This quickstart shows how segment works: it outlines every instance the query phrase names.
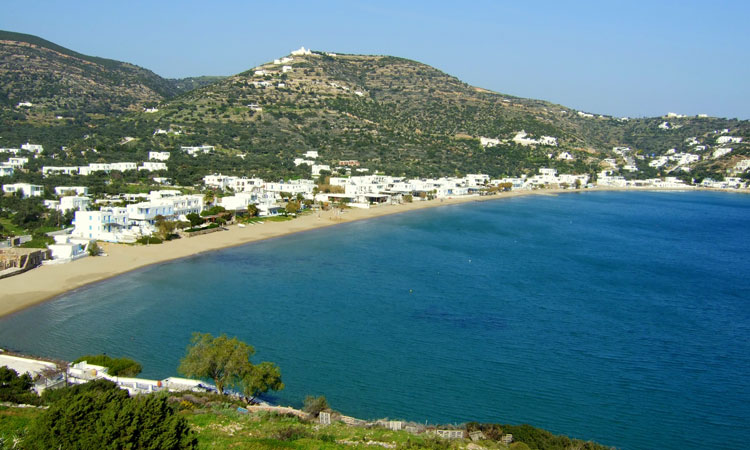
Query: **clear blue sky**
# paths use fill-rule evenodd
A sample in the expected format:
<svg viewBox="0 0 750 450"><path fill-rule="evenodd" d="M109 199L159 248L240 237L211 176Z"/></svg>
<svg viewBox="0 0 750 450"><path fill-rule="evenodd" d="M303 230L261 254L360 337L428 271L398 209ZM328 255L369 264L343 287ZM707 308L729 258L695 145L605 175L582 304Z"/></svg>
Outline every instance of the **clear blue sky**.
<svg viewBox="0 0 750 450"><path fill-rule="evenodd" d="M594 113L636 117L661 115L670 112L750 119L750 25L750 1L720 1L463 1L308 1L261 2L224 0L204 1L98 1L3 0L0 15L0 29L37 35L78 52L130 62L152 70L165 77L234 74L286 54L302 45L312 49L345 53L384 54L410 58L438 68L470 84L513 95L546 100Z"/></svg>

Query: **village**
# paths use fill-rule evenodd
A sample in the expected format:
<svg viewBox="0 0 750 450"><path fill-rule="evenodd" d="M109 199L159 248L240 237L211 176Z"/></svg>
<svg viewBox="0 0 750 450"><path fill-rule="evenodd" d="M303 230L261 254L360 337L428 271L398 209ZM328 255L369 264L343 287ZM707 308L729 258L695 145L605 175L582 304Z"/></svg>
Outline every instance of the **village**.
<svg viewBox="0 0 750 450"><path fill-rule="evenodd" d="M72 227L49 234L56 241L41 253L14 248L30 240L30 236L14 236L0 243L0 277L20 273L41 264L65 263L93 254L97 241L128 244L149 242L149 237L163 232L165 222L170 223L169 230L187 231L180 236L202 234L208 230L221 231L220 225L246 217L294 216L305 211L335 208L375 208L386 205L496 194L505 191L528 191L548 189L574 190L603 188L630 189L693 189L698 187L720 189L747 189L747 183L739 176L750 170L750 159L741 159L723 180L704 179L697 185L688 184L676 176L645 179L627 179L620 173L638 171L636 159L648 159L626 147L613 147L616 158L604 158L594 181L588 174L563 174L552 168L539 168L536 175L493 179L487 174L468 174L462 177L419 178L415 179L372 173L355 160L341 160L332 167L323 161L318 151L308 151L293 160L294 166L309 165L313 179L271 180L243 176L216 174L205 175L200 185L185 187L166 186L150 192L92 196L86 185L66 185L54 187L54 193L45 192L45 186L28 183L2 184L3 195L16 195L23 198L42 197L46 208L65 214L73 214ZM42 176L66 175L77 180L95 172L166 171L171 152L149 152L149 160L141 162L92 163L86 166L42 166ZM730 130L717 130L716 142L721 146L710 155L699 155L707 149L692 137L687 144L695 149L696 153L679 153L672 149L662 156L650 158L647 164L652 167L670 166L670 172L690 171L690 164L704 157L716 158L732 151L727 144L740 143L742 139L725 135ZM17 148L1 148L0 152L15 155L0 164L0 177L8 177L45 151L41 145L26 143ZM557 146L557 139L547 135L534 140L521 130L512 139L519 145ZM216 150L212 145L181 146L179 151L194 157L200 154L211 154ZM548 154L549 159L570 160L575 158L570 152L552 152ZM483 147L501 144L499 139L480 138ZM154 175L153 182L168 185L169 179Z"/></svg>

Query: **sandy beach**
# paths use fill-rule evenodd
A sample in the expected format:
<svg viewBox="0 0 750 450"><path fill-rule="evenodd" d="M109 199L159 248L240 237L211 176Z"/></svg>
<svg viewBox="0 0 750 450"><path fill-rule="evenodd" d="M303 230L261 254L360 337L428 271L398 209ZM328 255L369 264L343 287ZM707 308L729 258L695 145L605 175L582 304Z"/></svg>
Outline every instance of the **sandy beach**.
<svg viewBox="0 0 750 450"><path fill-rule="evenodd" d="M53 298L63 293L137 269L150 265L191 256L205 252L246 244L252 242L339 224L393 214L430 208L470 202L499 200L527 195L552 195L591 191L626 190L630 191L663 190L667 189L643 189L597 188L584 191L564 190L511 191L489 196L473 196L391 205L382 205L366 209L349 208L339 215L332 211L302 215L292 220L280 222L267 221L262 224L250 225L243 228L233 225L227 226L228 230L205 235L168 241L162 244L146 246L105 243L99 243L107 256L87 257L65 264L45 265L19 275L0 280L0 317L4 316Z"/></svg>
<svg viewBox="0 0 750 450"><path fill-rule="evenodd" d="M349 208L339 215L332 211L302 215L292 220L280 222L267 221L262 224L250 225L243 228L236 225L227 226L228 230L194 237L174 240L151 246L99 243L107 256L87 257L66 264L44 265L19 275L0 280L0 317L4 316L53 298L68 291L150 265L195 255L201 253L245 244L257 241L329 226L387 215L429 208L469 202L503 199L527 195L554 194L561 191L544 190L508 192L490 196L474 196L391 205L382 205L366 209Z"/></svg>

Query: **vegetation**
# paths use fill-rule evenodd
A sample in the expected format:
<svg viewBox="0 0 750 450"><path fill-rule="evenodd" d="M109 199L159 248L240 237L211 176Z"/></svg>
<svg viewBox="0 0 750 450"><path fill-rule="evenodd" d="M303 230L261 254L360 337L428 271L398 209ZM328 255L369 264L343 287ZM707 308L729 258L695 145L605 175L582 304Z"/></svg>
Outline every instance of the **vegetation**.
<svg viewBox="0 0 750 450"><path fill-rule="evenodd" d="M33 384L30 376L25 373L20 375L14 370L0 365L0 402L7 402L29 404L39 404L39 399L37 395L30 391Z"/></svg>
<svg viewBox="0 0 750 450"><path fill-rule="evenodd" d="M303 410L314 417L318 417L320 413L329 409L329 406L327 402L327 399L323 396L316 397L312 396L307 396L304 401L304 405Z"/></svg>
<svg viewBox="0 0 750 450"><path fill-rule="evenodd" d="M197 448L197 441L186 420L177 414L169 404L166 395L148 395L129 397L127 392L118 388L114 383L103 379L83 384L61 389L55 401L31 423L24 441L24 449L49 449L53 448L82 449L102 448L103 443L108 448L160 449L188 449Z"/></svg>
<svg viewBox="0 0 750 450"><path fill-rule="evenodd" d="M103 354L101 355L88 355L80 357L73 362L74 364L85 360L87 363L106 367L110 375L114 376L129 377L133 377L139 374L142 370L141 364L129 358L112 358Z"/></svg>
<svg viewBox="0 0 750 450"><path fill-rule="evenodd" d="M285 448L308 449L353 449L380 448L384 444L401 449L451 449L466 448L468 440L444 440L425 433L416 435L403 431L392 431L382 427L366 426L349 426L336 421L327 426L319 426L316 422L292 415L269 412L256 412L244 413L237 410L238 404L218 395L204 394L178 393L167 396L165 410L171 405L179 410L177 417L186 421L197 441L197 448L242 448L265 449ZM525 425L467 424L466 431L482 429L485 439L475 443L486 449L524 449L547 450L569 449L604 450L608 448L598 444L552 435L546 431ZM0 438L9 443L27 434L27 430L44 414L43 410L0 407ZM514 434L514 442L509 446L502 444L499 439L506 433ZM70 446L61 448L82 448Z"/></svg>
<svg viewBox="0 0 750 450"><path fill-rule="evenodd" d="M268 361L254 366L250 361L255 352L253 347L239 340L235 337L230 339L225 334L215 337L208 333L199 333L195 332L191 340L191 344L187 348L186 355L181 361L178 371L189 377L211 378L220 394L228 387L240 386L246 395L253 396L272 390L284 389L279 368Z"/></svg>

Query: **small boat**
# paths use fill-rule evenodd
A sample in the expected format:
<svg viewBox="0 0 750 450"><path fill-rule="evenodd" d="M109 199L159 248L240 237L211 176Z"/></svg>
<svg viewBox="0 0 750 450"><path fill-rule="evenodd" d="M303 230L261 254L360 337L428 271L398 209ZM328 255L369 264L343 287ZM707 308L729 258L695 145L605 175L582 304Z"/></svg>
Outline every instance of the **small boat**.
<svg viewBox="0 0 750 450"><path fill-rule="evenodd" d="M246 226L246 225L241 223L237 225L239 226L237 227L241 228L245 228Z"/></svg>

